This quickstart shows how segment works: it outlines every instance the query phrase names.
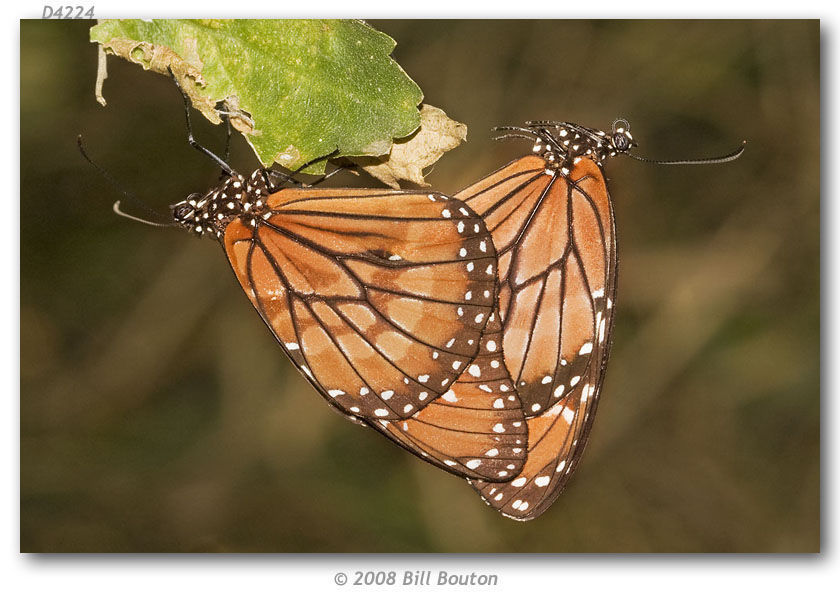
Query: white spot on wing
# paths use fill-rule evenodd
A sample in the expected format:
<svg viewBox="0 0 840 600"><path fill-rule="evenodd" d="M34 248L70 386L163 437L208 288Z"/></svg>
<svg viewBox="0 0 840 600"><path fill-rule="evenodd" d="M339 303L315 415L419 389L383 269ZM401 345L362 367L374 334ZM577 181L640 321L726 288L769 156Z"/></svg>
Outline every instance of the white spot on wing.
<svg viewBox="0 0 840 600"><path fill-rule="evenodd" d="M567 407L562 410L562 415L565 421L569 424L571 424L573 419L575 415L575 411L568 407Z"/></svg>

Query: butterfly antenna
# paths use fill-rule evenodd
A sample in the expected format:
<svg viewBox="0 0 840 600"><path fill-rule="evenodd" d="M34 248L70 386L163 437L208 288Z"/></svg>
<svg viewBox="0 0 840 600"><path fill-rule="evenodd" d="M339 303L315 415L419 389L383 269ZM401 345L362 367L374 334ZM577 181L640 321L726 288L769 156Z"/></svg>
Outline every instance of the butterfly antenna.
<svg viewBox="0 0 840 600"><path fill-rule="evenodd" d="M151 226L160 227L172 227L176 224L169 222L164 223L151 221L125 212L120 208L121 201L117 200L113 206L113 211L119 216Z"/></svg>
<svg viewBox="0 0 840 600"><path fill-rule="evenodd" d="M166 218L165 217L147 207L134 196L125 190L110 173L93 161L89 156L84 148L81 133L77 138L77 142L80 152L87 162L98 171L100 175L106 179L110 184L128 200L138 206L142 207L148 212L162 219ZM127 218L149 225L160 227L167 227L174 226L174 223L167 221L153 221L132 215L121 210L120 205L122 200L117 200L113 206L114 212L118 215Z"/></svg>
<svg viewBox="0 0 840 600"><path fill-rule="evenodd" d="M637 161L664 165L699 165L724 163L736 160L744 152L747 142L745 139L739 148L729 154L718 157L698 159L674 160L658 160L642 157L628 153L626 154Z"/></svg>

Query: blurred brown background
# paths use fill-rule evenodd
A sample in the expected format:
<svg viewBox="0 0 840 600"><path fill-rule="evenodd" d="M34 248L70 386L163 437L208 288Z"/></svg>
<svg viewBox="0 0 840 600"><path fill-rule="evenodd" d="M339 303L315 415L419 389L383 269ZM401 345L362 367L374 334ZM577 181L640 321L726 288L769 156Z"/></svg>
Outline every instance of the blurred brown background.
<svg viewBox="0 0 840 600"><path fill-rule="evenodd" d="M811 21L543 21L374 21L373 25L398 40L394 56L435 105L469 126L469 142L442 158L429 178L434 187L451 194L528 150L525 143L491 141L489 128L531 119L562 119L607 129L617 116L630 120L641 154L657 158L700 157L723 153L749 139L744 157L730 164L686 167L654 166L618 158L607 165L620 236L620 283L613 355L589 449L566 491L545 515L525 525L501 518L464 483L339 417L292 369L240 289L217 244L119 219L110 209L118 194L79 157L74 138L83 132L89 152L126 188L158 210L216 181L216 167L186 144L180 95L168 79L110 59L104 109L94 99L96 47L87 41L90 22L22 21L21 30L21 549L44 552L209 551L244 552L814 552L819 550L820 219L819 22ZM196 119L196 136L207 146L221 148L222 131ZM240 138L232 163L246 172L256 163ZM348 175L340 184L369 185Z"/></svg>

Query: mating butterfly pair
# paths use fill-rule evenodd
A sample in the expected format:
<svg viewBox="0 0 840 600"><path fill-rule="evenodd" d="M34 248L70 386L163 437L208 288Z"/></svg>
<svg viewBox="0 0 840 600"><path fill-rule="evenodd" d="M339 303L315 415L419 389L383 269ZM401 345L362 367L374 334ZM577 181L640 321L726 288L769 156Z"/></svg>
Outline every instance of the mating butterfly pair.
<svg viewBox="0 0 840 600"><path fill-rule="evenodd" d="M512 163L451 198L442 194L377 190L289 187L272 172L260 169L247 179L235 173L203 196L194 196L172 207L175 221L186 229L220 239L242 287L293 363L332 405L356 422L371 425L405 448L444 469L467 478L489 504L513 519L530 519L542 513L558 495L582 453L597 401L609 347L616 269L614 221L601 165L608 156L629 150L633 141L625 127L616 127L611 135L565 123L532 123L509 134L534 139L533 154Z"/></svg>
<svg viewBox="0 0 840 600"><path fill-rule="evenodd" d="M529 520L544 512L559 494L578 463L593 421L609 350L616 284L616 242L613 212L602 167L608 157L629 151L634 144L626 123L618 121L610 134L565 122L529 122L525 128L509 127L504 137L524 137L534 142L532 153L509 164L454 196L406 191L317 188L291 185L289 176L262 169L247 178L232 172L218 187L172 206L174 219L183 228L220 240L241 286L290 359L330 404L355 422L368 425L432 464L467 479L487 503L512 519ZM736 159L741 151L714 161Z"/></svg>

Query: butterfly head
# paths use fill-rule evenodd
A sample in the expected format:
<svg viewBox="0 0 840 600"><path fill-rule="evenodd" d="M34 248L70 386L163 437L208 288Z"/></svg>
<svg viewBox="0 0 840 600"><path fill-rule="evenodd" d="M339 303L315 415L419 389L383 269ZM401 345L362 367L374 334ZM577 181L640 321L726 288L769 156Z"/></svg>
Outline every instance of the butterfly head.
<svg viewBox="0 0 840 600"><path fill-rule="evenodd" d="M191 194L184 200L171 206L172 217L179 226L200 236L208 235L216 239L221 239L228 224L236 218L241 218L244 223L256 226L257 221L267 213L266 199L270 194L268 181L262 170L258 170L248 179L237 173L226 178L217 186L204 194L197 193Z"/></svg>
<svg viewBox="0 0 840 600"><path fill-rule="evenodd" d="M612 150L613 154L626 153L632 148L637 146L630 132L630 127L628 122L623 119L618 119L613 123L612 130L612 134L606 138L609 140L609 146Z"/></svg>

